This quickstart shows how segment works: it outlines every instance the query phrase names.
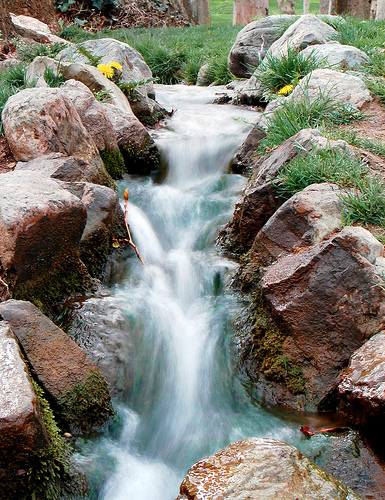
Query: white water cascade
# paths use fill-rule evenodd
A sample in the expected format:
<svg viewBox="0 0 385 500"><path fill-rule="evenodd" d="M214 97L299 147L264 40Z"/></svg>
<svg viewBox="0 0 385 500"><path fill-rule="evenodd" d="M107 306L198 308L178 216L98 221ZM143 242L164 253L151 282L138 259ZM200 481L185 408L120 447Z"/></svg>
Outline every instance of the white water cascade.
<svg viewBox="0 0 385 500"><path fill-rule="evenodd" d="M115 423L100 437L84 441L75 457L93 483L89 499L110 500L171 500L177 497L180 483L190 466L200 459L239 439L250 436L272 437L306 447L296 424L282 420L250 402L237 374L231 354L235 321L242 306L226 286L237 265L219 254L214 244L219 228L231 218L233 207L246 182L245 178L227 173L230 159L245 138L256 115L255 111L235 107L207 104L213 99L216 89L178 86L169 87L157 86L157 99L168 109L176 109L166 126L157 132L156 140L168 165L166 179L160 184L148 178L128 177L120 184L121 193L128 186L130 194L128 216L134 239L146 264L145 268L134 255L121 265L108 299L118 311L120 336L116 353L127 364L126 377L130 387L116 403L117 415Z"/></svg>

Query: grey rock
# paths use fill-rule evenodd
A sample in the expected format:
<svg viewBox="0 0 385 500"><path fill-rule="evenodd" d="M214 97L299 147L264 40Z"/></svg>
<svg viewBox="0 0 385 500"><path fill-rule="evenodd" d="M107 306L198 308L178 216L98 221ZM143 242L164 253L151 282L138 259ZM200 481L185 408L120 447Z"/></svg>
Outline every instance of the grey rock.
<svg viewBox="0 0 385 500"><path fill-rule="evenodd" d="M76 49L80 45L95 56L101 57L100 62L107 65L112 62L116 62L122 65L122 70L121 81L128 83L137 82L151 78L153 77L150 69L139 52L123 42L109 38L102 38L104 39L90 40L73 45L58 53L56 57L57 60L66 63L71 62L80 63L88 65L90 62L88 58ZM148 83L141 88L143 94L152 98L156 97L152 83Z"/></svg>
<svg viewBox="0 0 385 500"><path fill-rule="evenodd" d="M15 498L12 494L17 488L22 478L17 474L19 470L27 471L36 461L36 454L49 445L48 440L36 397L16 338L7 322L0 319L0 448L0 470L1 492L2 498Z"/></svg>
<svg viewBox="0 0 385 500"><path fill-rule="evenodd" d="M302 50L310 45L321 44L326 42L338 32L329 25L323 22L314 15L312 14L301 16L301 17L287 29L283 35L271 45L268 54L274 57L287 53L288 46Z"/></svg>
<svg viewBox="0 0 385 500"><path fill-rule="evenodd" d="M370 61L369 56L364 52L353 46L347 45L343 45L336 41L331 42L327 42L323 44L312 45L306 48L302 52L303 57L307 57L311 54L316 57L320 61L325 61L328 65L337 67L342 69L353 68L359 68Z"/></svg>
<svg viewBox="0 0 385 500"><path fill-rule="evenodd" d="M244 499L257 500L274 500L280 498L287 500L308 500L312 499L323 500L360 500L359 496L337 479L329 475L301 454L294 446L271 439L261 438L250 438L231 444L218 452L194 464L189 470L180 487L180 494L177 500L215 500L219 499L234 500Z"/></svg>
<svg viewBox="0 0 385 500"><path fill-rule="evenodd" d="M230 51L228 58L228 65L229 71L239 78L249 78L252 74L254 70L261 62L270 46L278 39L277 31L280 26L288 21L292 20L292 16L288 15L278 15L267 17L247 24L238 34L234 44Z"/></svg>
<svg viewBox="0 0 385 500"><path fill-rule="evenodd" d="M48 25L39 20L29 16L21 15L17 15L10 13L11 21L14 26L17 33L23 37L30 38L38 42L43 43L49 42L54 43L58 42L64 45L70 45L70 42L55 35L51 31Z"/></svg>

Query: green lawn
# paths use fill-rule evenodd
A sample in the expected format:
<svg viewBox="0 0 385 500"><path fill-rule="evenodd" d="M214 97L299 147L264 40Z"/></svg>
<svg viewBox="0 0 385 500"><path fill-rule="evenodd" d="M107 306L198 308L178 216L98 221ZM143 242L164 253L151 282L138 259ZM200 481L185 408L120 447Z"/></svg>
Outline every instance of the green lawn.
<svg viewBox="0 0 385 500"><path fill-rule="evenodd" d="M210 0L211 16L211 20L212 24L232 24L233 12L233 0ZM278 6L278 2L276 1L271 2L269 6L269 14L279 14ZM318 14L319 10L319 1L311 1L310 4L310 13ZM295 14L303 14L303 2L297 0L295 3Z"/></svg>

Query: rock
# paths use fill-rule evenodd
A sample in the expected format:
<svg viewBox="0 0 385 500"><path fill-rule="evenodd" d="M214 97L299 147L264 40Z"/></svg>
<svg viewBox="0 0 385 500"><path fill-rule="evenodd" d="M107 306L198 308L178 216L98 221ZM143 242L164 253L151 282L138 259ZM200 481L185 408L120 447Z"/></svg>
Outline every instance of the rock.
<svg viewBox="0 0 385 500"><path fill-rule="evenodd" d="M274 500L281 498L288 500L309 500L313 498L319 500L360 500L359 496L337 479L329 475L301 454L294 446L271 439L261 438L249 438L232 444L216 453L198 462L191 467L181 485L178 500L237 500L241 499L260 500Z"/></svg>
<svg viewBox="0 0 385 500"><path fill-rule="evenodd" d="M342 403L340 408L347 417L348 421L354 426L365 429L377 439L385 438L384 428L385 402L385 331L376 334L361 347L353 353L350 359L349 366L342 372L341 379L338 389L339 394Z"/></svg>
<svg viewBox="0 0 385 500"><path fill-rule="evenodd" d="M27 16L23 15L17 15L10 13L11 21L14 26L17 33L23 37L32 39L40 43L60 43L64 45L70 45L70 42L55 35L51 31L48 25L41 21L32 17Z"/></svg>
<svg viewBox="0 0 385 500"><path fill-rule="evenodd" d="M310 185L302 191L294 195L282 205L266 223L256 236L251 251L251 260L263 265L269 265L280 257L316 244L322 241L325 237L342 228L342 208L340 202L340 197L343 192L335 185L325 183Z"/></svg>
<svg viewBox="0 0 385 500"><path fill-rule="evenodd" d="M83 350L49 319L45 316L31 303L14 300L10 300L0 304L0 314L10 325L21 345L27 360L41 385L59 408L61 417L70 430L71 434L76 434L98 430L105 424L113 413L110 395L107 385L94 363L90 360Z"/></svg>
<svg viewBox="0 0 385 500"><path fill-rule="evenodd" d="M254 156L261 140L266 137L266 133L262 130L255 126L248 135L246 139L237 153L230 167L234 173L239 174L243 174L250 175L253 166L255 162L255 158Z"/></svg>
<svg viewBox="0 0 385 500"><path fill-rule="evenodd" d="M61 88L71 99L79 115L84 126L88 130L96 145L103 160L106 169L113 179L117 179L122 178L124 171L124 161L119 149L116 133L106 112L101 103L96 100L92 92L81 82L74 80L68 80L63 84Z"/></svg>
<svg viewBox="0 0 385 500"><path fill-rule="evenodd" d="M272 44L266 55L276 57L287 53L288 46L302 50L311 45L326 43L332 37L337 34L337 31L329 25L323 22L314 15L312 14L308 14L301 17L289 27L281 37Z"/></svg>
<svg viewBox="0 0 385 500"><path fill-rule="evenodd" d="M34 171L46 176L59 180L73 182L80 181L97 182L99 176L95 176L93 170L89 168L89 165L85 164L73 157L69 157L62 153L51 153L26 162L18 162L15 167L14 171Z"/></svg>
<svg viewBox="0 0 385 500"><path fill-rule="evenodd" d="M103 105L111 122L117 136L118 144L121 149L125 162L125 168L127 173L132 174L147 175L152 171L157 168L160 162L160 153L154 141L146 129L135 116L132 112L125 112L113 105L106 103Z"/></svg>
<svg viewBox="0 0 385 500"><path fill-rule="evenodd" d="M52 307L65 296L76 290L82 290L89 282L89 276L84 266L79 259L79 244L86 222L86 209L79 199L64 189L55 181L36 172L26 171L18 171L1 174L0 193L0 261L1 276L15 296L28 297L40 304L45 309Z"/></svg>
<svg viewBox="0 0 385 500"><path fill-rule="evenodd" d="M233 218L221 231L216 242L224 250L237 255L244 253L249 250L258 232L279 207L284 203L284 199L275 197L276 190L271 181L275 178L283 166L299 154L298 144L302 146L301 154L312 148L312 139L321 135L317 130L307 129L302 131L285 141L268 157L260 159L256 162L255 172L247 185L242 199L236 203Z"/></svg>
<svg viewBox="0 0 385 500"><path fill-rule="evenodd" d="M17 161L28 161L49 153L58 152L71 156L88 165L93 172L93 181L103 185L114 186L113 181L105 169L98 151L93 140L85 128L70 98L59 88L40 89L36 88L28 88L10 97L7 102L2 113L2 119L5 135L13 155Z"/></svg>
<svg viewBox="0 0 385 500"><path fill-rule="evenodd" d="M364 52L353 46L347 45L342 45L336 41L332 41L324 44L311 45L302 51L302 56L307 57L312 54L314 56L320 61L325 61L328 65L344 69L348 68L357 69L361 68L364 64L369 62L370 60L369 56Z"/></svg>
<svg viewBox="0 0 385 500"><path fill-rule="evenodd" d="M210 85L210 81L208 78L209 65L207 62L206 64L202 65L198 72L196 84L198 86L206 86Z"/></svg>
<svg viewBox="0 0 385 500"><path fill-rule="evenodd" d="M292 93L286 98L280 98L271 102L266 108L265 113L268 114L278 109L281 103L290 100L300 100L303 96L305 92L309 98L310 102L314 102L321 94L335 102L349 104L356 109L360 109L367 103L371 102L372 98L368 89L363 81L356 76L328 69L318 69L313 71L301 80Z"/></svg>
<svg viewBox="0 0 385 500"><path fill-rule="evenodd" d="M239 100L241 104L252 105L258 105L262 103L266 102L263 96L262 84L258 81L254 75L249 78L249 79L244 85L242 89L239 92Z"/></svg>
<svg viewBox="0 0 385 500"><path fill-rule="evenodd" d="M75 183L61 183L62 188L63 187L79 198L87 210L87 222L80 243L80 253L81 259L93 277L102 278L106 262L113 249L112 244L112 238L126 238L127 234L124 221L124 214L120 205L118 196L116 192L104 186L81 182Z"/></svg>
<svg viewBox="0 0 385 500"><path fill-rule="evenodd" d="M375 264L384 254L384 249L380 242L366 230L360 227L345 227L340 233L328 240L319 244L307 251L283 257L270 267L262 279L262 293L271 314L284 336L280 356L298 368L302 373L305 386L305 400L303 408L323 410L335 407L334 395L340 371L346 366L352 353L361 346L366 339L385 327L385 303L383 291L378 287L372 286L381 278L381 267Z"/></svg>
<svg viewBox="0 0 385 500"><path fill-rule="evenodd" d="M292 16L288 15L276 15L267 17L247 24L238 34L234 44L230 51L228 58L228 67L230 72L236 76L242 78L249 78L255 69L261 62L270 46L278 39L278 35L279 27L292 20Z"/></svg>
<svg viewBox="0 0 385 500"><path fill-rule="evenodd" d="M28 471L36 460L36 455L49 445L38 403L25 365L16 338L7 322L0 320L0 466L1 498L17 498L12 495L18 489L18 485L22 479L18 474L19 469Z"/></svg>
<svg viewBox="0 0 385 500"><path fill-rule="evenodd" d="M107 65L114 61L122 65L122 74L120 80L126 83L133 83L138 82L152 78L152 74L150 69L139 52L125 43L111 38L102 38L104 39L89 40L67 47L57 54L56 59L64 63L79 63L89 65L90 61L89 58L78 50L79 45L94 56L100 57L100 62ZM155 98L153 83L151 82L141 86L141 91L146 97Z"/></svg>
<svg viewBox="0 0 385 500"><path fill-rule="evenodd" d="M140 88L139 90L137 89L126 94L127 98L129 101L133 112L140 122L146 125L150 126L154 125L166 116L171 115L167 111L154 100L150 98L145 95L143 95Z"/></svg>

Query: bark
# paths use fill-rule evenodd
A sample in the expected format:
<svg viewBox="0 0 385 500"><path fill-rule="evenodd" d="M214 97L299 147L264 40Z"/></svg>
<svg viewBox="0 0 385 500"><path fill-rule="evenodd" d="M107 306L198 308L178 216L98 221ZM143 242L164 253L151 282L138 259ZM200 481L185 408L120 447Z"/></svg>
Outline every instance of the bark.
<svg viewBox="0 0 385 500"><path fill-rule="evenodd" d="M377 0L376 12L375 19L378 20L384 20L385 18L385 0Z"/></svg>
<svg viewBox="0 0 385 500"><path fill-rule="evenodd" d="M328 14L329 2L329 0L320 0L319 9L319 13L322 14Z"/></svg>
<svg viewBox="0 0 385 500"><path fill-rule="evenodd" d="M14 33L13 26L9 15L9 11L6 7L6 1L8 0L0 0L0 31L3 37L3 38L7 39L11 37Z"/></svg>
<svg viewBox="0 0 385 500"><path fill-rule="evenodd" d="M309 13L309 6L310 0L303 0L303 14L305 15Z"/></svg>
<svg viewBox="0 0 385 500"><path fill-rule="evenodd" d="M244 1L234 1L233 6L233 25L245 25L251 22L253 17L257 15L261 15L268 16L268 0L250 0Z"/></svg>
<svg viewBox="0 0 385 500"><path fill-rule="evenodd" d="M58 25L53 4L53 0L0 0L0 1L4 6L6 12L18 15L24 15L33 17L47 24L54 31L58 31Z"/></svg>
<svg viewBox="0 0 385 500"><path fill-rule="evenodd" d="M371 7L370 0L332 0L334 8L332 13L341 14L348 14L355 17L368 19L370 16L370 9Z"/></svg>

